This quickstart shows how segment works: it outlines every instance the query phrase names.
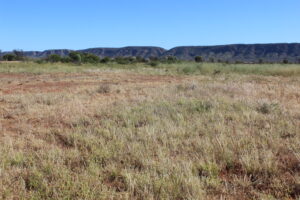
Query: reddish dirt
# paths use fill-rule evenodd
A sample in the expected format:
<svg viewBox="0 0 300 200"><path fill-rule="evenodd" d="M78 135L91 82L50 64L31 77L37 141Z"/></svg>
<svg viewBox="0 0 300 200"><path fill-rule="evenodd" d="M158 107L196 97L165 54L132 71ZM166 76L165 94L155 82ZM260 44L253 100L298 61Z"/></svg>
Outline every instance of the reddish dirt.
<svg viewBox="0 0 300 200"><path fill-rule="evenodd" d="M69 89L75 88L81 86L89 86L101 84L116 84L114 85L136 83L136 84L143 83L166 83L177 82L184 79L177 77L173 76L153 75L129 74L104 73L98 74L85 74L61 74L39 75L15 74L0 74L1 84L0 92L3 95L11 94L30 93L38 93L59 92L64 90Z"/></svg>
<svg viewBox="0 0 300 200"><path fill-rule="evenodd" d="M82 90L94 88L103 84L116 85L122 89L123 93L122 94L116 93L118 92L98 94L103 101L104 102L114 102L125 98L129 101L131 100L133 93L143 96L147 95L142 90L136 93L136 87L149 88L158 88L166 84L179 83L185 79L184 77L172 76L135 74L106 72L102 72L100 73L71 73L67 74L63 73L34 75L22 73L14 74L0 73L0 134L4 132L11 134L22 134L24 131L24 126L29 126L29 129L42 128L49 129L58 126L46 120L38 119L33 116L27 116L27 114L22 112L21 104L4 100L10 95L32 94L45 93L58 93L65 92L72 93L77 89ZM64 128L68 128L68 125L58 124Z"/></svg>

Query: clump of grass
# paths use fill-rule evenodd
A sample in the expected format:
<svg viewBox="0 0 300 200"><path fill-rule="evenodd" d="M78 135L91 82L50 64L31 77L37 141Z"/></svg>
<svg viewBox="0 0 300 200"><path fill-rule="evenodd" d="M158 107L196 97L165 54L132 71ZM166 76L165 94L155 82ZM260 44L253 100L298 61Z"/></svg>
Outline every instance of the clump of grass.
<svg viewBox="0 0 300 200"><path fill-rule="evenodd" d="M182 67L182 72L185 74L191 74L195 73L197 69L193 66L187 66L183 68Z"/></svg>
<svg viewBox="0 0 300 200"><path fill-rule="evenodd" d="M178 91L184 91L195 90L197 88L196 84L192 84L194 83L190 84L186 84L182 85L184 84L177 85L177 87L176 87Z"/></svg>
<svg viewBox="0 0 300 200"><path fill-rule="evenodd" d="M111 88L109 84L101 84L96 91L98 93L102 94L106 94L111 92Z"/></svg>
<svg viewBox="0 0 300 200"><path fill-rule="evenodd" d="M159 66L159 62L155 61L152 61L147 64L150 65L152 67L158 67Z"/></svg>
<svg viewBox="0 0 300 200"><path fill-rule="evenodd" d="M256 109L259 112L263 114L270 114L270 113L278 108L278 105L273 103L268 103L264 102L264 103L259 104Z"/></svg>

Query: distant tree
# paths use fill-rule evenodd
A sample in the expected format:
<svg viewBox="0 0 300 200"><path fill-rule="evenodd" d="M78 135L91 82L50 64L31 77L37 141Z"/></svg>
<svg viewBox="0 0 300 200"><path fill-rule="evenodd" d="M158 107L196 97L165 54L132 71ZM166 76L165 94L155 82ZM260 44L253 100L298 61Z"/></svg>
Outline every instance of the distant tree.
<svg viewBox="0 0 300 200"><path fill-rule="evenodd" d="M217 60L218 63L222 63L222 60L220 59Z"/></svg>
<svg viewBox="0 0 300 200"><path fill-rule="evenodd" d="M129 58L123 57L116 57L115 60L118 64L129 64L130 63L128 59Z"/></svg>
<svg viewBox="0 0 300 200"><path fill-rule="evenodd" d="M210 58L209 61L212 63L214 63L214 58Z"/></svg>
<svg viewBox="0 0 300 200"><path fill-rule="evenodd" d="M100 58L97 56L93 54L88 53L85 53L81 54L81 56L82 62L87 63L96 63L100 62Z"/></svg>
<svg viewBox="0 0 300 200"><path fill-rule="evenodd" d="M145 62L145 59L143 57L139 56L137 56L136 59L136 61L142 63L140 62Z"/></svg>
<svg viewBox="0 0 300 200"><path fill-rule="evenodd" d="M65 63L69 63L73 61L72 60L68 55L67 57L63 57L61 58L61 62Z"/></svg>
<svg viewBox="0 0 300 200"><path fill-rule="evenodd" d="M176 63L178 61L177 58L178 57L173 56L168 56L166 59L168 64L169 63Z"/></svg>
<svg viewBox="0 0 300 200"><path fill-rule="evenodd" d="M72 62L77 63L81 63L82 59L80 53L76 52L71 52L70 51L69 56Z"/></svg>
<svg viewBox="0 0 300 200"><path fill-rule="evenodd" d="M48 56L47 61L55 63L53 62L60 62L62 59L60 55L54 54L52 54Z"/></svg>
<svg viewBox="0 0 300 200"><path fill-rule="evenodd" d="M288 64L290 62L286 59L285 58L282 62L284 63L282 64Z"/></svg>
<svg viewBox="0 0 300 200"><path fill-rule="evenodd" d="M264 63L263 59L259 59L258 63L259 61L259 64L263 64Z"/></svg>
<svg viewBox="0 0 300 200"><path fill-rule="evenodd" d="M0 50L0 62L2 59L2 50Z"/></svg>
<svg viewBox="0 0 300 200"><path fill-rule="evenodd" d="M197 63L203 62L203 58L200 56L196 56L195 58L195 62L199 62Z"/></svg>
<svg viewBox="0 0 300 200"><path fill-rule="evenodd" d="M132 56L130 57L128 57L129 62L133 63L136 62L136 57Z"/></svg>
<svg viewBox="0 0 300 200"><path fill-rule="evenodd" d="M103 63L107 63L111 61L111 58L109 57L106 57L102 58L100 62Z"/></svg>
<svg viewBox="0 0 300 200"><path fill-rule="evenodd" d="M16 60L21 61L25 59L25 56L23 50L13 50L13 54L15 54L16 58Z"/></svg>
<svg viewBox="0 0 300 200"><path fill-rule="evenodd" d="M300 65L300 59L299 57L298 62Z"/></svg>
<svg viewBox="0 0 300 200"><path fill-rule="evenodd" d="M17 58L15 54L7 54L3 56L3 60L8 61L13 61L17 60Z"/></svg>

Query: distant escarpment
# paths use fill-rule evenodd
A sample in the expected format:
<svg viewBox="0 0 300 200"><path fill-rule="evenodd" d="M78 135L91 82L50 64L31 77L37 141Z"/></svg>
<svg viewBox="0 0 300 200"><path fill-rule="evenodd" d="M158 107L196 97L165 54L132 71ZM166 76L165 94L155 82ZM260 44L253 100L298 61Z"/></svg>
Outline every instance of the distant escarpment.
<svg viewBox="0 0 300 200"><path fill-rule="evenodd" d="M298 62L300 58L300 44L296 43L290 44L239 44L231 45L209 46L189 46L177 47L170 50L164 53L164 56L174 56L179 59L186 60L192 60L196 56L200 56L207 60L211 59L225 61L257 62L259 61L270 62L280 62L285 59L291 62Z"/></svg>
<svg viewBox="0 0 300 200"><path fill-rule="evenodd" d="M193 60L197 56L201 56L204 60L208 61L210 60L226 62L276 62L281 62L286 59L290 62L300 62L300 43L279 43L277 44L237 44L229 45L207 46L188 46L176 47L168 50L158 47L138 47L110 48L94 48L79 50L76 51L87 53L91 53L103 58L104 57L137 57L148 58L155 57L160 58L170 56L174 56L181 60ZM73 50L63 49L56 50L36 51L25 51L24 55L31 58L43 58L53 54L57 54L61 56L66 56ZM3 52L2 55L9 53L10 52Z"/></svg>

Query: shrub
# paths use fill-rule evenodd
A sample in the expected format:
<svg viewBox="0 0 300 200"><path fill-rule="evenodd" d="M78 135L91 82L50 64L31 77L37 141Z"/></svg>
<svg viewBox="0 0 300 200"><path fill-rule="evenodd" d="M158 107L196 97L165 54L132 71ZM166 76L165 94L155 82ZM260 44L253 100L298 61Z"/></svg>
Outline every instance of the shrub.
<svg viewBox="0 0 300 200"><path fill-rule="evenodd" d="M44 64L46 61L43 59L39 59L34 61L36 62L34 63L40 64Z"/></svg>
<svg viewBox="0 0 300 200"><path fill-rule="evenodd" d="M176 57L174 56L169 56L166 58L167 62L167 63L171 64L172 63L176 63L178 61Z"/></svg>
<svg viewBox="0 0 300 200"><path fill-rule="evenodd" d="M65 63L69 63L73 61L72 60L70 57L62 57L61 60L61 62Z"/></svg>
<svg viewBox="0 0 300 200"><path fill-rule="evenodd" d="M263 104L259 104L256 109L258 113L259 112L263 114L269 114L273 111L277 109L278 109L278 105L273 103L270 104L266 103L261 103Z"/></svg>
<svg viewBox="0 0 300 200"><path fill-rule="evenodd" d="M76 52L71 52L70 51L69 56L72 62L78 63L82 63L80 62L82 61L80 53Z"/></svg>
<svg viewBox="0 0 300 200"><path fill-rule="evenodd" d="M61 56L56 54L52 54L48 56L47 61L55 63L53 62L60 62L61 60Z"/></svg>
<svg viewBox="0 0 300 200"><path fill-rule="evenodd" d="M100 62L100 58L97 56L93 54L87 53L83 53L82 55L81 53L82 62L87 63L96 63Z"/></svg>
<svg viewBox="0 0 300 200"><path fill-rule="evenodd" d="M17 56L14 54L7 54L3 56L3 60L8 61L13 61L17 60Z"/></svg>
<svg viewBox="0 0 300 200"><path fill-rule="evenodd" d="M150 65L152 67L156 67L160 64L159 63L158 61L149 61L151 62L147 65Z"/></svg>
<svg viewBox="0 0 300 200"><path fill-rule="evenodd" d="M128 61L132 63L136 62L136 57L128 57Z"/></svg>
<svg viewBox="0 0 300 200"><path fill-rule="evenodd" d="M191 74L195 72L196 70L196 68L192 66L186 66L188 67L184 67L182 70L183 73L186 74Z"/></svg>
<svg viewBox="0 0 300 200"><path fill-rule="evenodd" d="M118 64L129 64L130 63L128 58L124 57L116 57L115 60Z"/></svg>
<svg viewBox="0 0 300 200"><path fill-rule="evenodd" d="M144 57L138 56L136 58L136 62L141 62L139 63L143 62L142 63L147 61L143 58Z"/></svg>
<svg viewBox="0 0 300 200"><path fill-rule="evenodd" d="M109 93L110 91L111 90L109 85L107 84L103 84L102 86L101 84L97 90L97 93L104 94L105 93Z"/></svg>
<svg viewBox="0 0 300 200"><path fill-rule="evenodd" d="M203 62L203 58L200 56L196 56L195 58L195 62L199 62L197 63L202 62Z"/></svg>
<svg viewBox="0 0 300 200"><path fill-rule="evenodd" d="M283 62L283 64L288 64L290 62L286 59L284 59Z"/></svg>
<svg viewBox="0 0 300 200"><path fill-rule="evenodd" d="M215 69L214 68L213 75L216 75L221 73L221 70Z"/></svg>
<svg viewBox="0 0 300 200"><path fill-rule="evenodd" d="M104 57L103 60L102 58L100 62L103 63L107 63L111 61L110 57Z"/></svg>
<svg viewBox="0 0 300 200"><path fill-rule="evenodd" d="M16 56L16 60L20 61L25 60L25 58L23 50L13 50L13 54Z"/></svg>

